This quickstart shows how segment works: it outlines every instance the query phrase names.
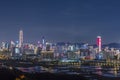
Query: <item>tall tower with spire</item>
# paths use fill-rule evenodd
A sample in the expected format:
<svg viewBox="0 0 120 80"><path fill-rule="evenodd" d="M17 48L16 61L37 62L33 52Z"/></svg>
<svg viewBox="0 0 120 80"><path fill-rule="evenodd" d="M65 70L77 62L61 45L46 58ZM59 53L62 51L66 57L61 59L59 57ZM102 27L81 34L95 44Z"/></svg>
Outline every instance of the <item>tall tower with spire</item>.
<svg viewBox="0 0 120 80"><path fill-rule="evenodd" d="M19 46L21 49L21 47L23 43L23 30L20 30L19 33Z"/></svg>

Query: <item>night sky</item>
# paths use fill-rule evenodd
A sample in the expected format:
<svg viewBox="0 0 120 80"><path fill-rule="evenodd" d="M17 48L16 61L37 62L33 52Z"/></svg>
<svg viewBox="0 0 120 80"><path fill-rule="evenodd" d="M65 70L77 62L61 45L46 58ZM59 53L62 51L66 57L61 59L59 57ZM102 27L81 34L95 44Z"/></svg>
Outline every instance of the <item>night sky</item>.
<svg viewBox="0 0 120 80"><path fill-rule="evenodd" d="M61 41L70 42L81 42L96 43L96 36L100 35L101 36L102 36L103 43L118 42L120 42L120 1L118 0L0 0L0 41L9 41L13 40L14 41L18 40L18 33L21 28L24 32L24 40L25 42L29 41L34 42L40 40L43 36L45 37L47 41L54 42L63 42Z"/></svg>

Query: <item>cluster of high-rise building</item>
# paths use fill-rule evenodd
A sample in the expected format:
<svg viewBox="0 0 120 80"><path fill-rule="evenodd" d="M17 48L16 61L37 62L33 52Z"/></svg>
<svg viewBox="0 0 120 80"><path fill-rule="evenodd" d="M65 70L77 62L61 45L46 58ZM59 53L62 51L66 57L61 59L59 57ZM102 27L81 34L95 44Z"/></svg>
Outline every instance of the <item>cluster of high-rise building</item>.
<svg viewBox="0 0 120 80"><path fill-rule="evenodd" d="M23 39L24 34L23 36L23 30L20 30L19 33L19 41L3 42L1 44L0 51L2 52L6 51L9 55L13 57L14 56L32 55L40 56L41 59L60 59L64 58L71 59L105 59L110 58L112 59L117 56L117 59L119 59L119 55L120 53L119 49L118 49L110 48L112 49L106 48L102 48L102 41L101 36L97 36L96 45L98 46L91 46L87 43L80 44L72 43L68 43L60 44L47 42L43 36L42 39L36 43L32 44L33 43L25 43Z"/></svg>

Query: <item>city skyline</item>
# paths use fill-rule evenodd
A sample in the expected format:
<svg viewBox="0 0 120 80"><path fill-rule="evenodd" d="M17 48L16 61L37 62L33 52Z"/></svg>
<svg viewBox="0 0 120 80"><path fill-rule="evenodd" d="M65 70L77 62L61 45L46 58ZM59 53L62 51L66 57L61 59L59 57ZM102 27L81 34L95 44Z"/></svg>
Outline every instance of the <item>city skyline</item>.
<svg viewBox="0 0 120 80"><path fill-rule="evenodd" d="M95 0L90 1L86 0L82 1L76 0L51 0L53 1L45 0L46 1L40 0L34 0L36 1L28 0L14 0L8 1L10 0L6 0L4 1L0 1L0 29L0 41L9 41L13 40L14 41L19 40L18 35L19 37L19 31L21 27L24 32L24 41L36 42L40 40L41 40L42 36L44 36L48 41L55 42L80 42L91 43L95 44L96 42L96 36L101 36L102 38L103 43L107 43L114 42L120 43L119 31L120 27L120 22L119 24L120 18L120 13L119 8L120 10L120 4L119 6L120 1L116 0L115 1L109 0L104 1L104 0L97 1Z"/></svg>

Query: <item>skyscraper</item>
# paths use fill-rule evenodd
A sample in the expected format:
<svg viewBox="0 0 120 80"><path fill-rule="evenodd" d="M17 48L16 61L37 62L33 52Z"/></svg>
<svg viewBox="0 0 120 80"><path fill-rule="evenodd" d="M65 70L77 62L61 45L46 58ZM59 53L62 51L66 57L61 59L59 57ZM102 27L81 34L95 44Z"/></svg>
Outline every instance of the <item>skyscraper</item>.
<svg viewBox="0 0 120 80"><path fill-rule="evenodd" d="M42 49L45 50L46 50L46 47L45 42L46 44L45 40L44 35L42 38Z"/></svg>
<svg viewBox="0 0 120 80"><path fill-rule="evenodd" d="M20 49L23 43L23 30L20 30L19 33L19 47Z"/></svg>
<svg viewBox="0 0 120 80"><path fill-rule="evenodd" d="M97 36L97 42L98 50L100 53L101 49L101 36Z"/></svg>
<svg viewBox="0 0 120 80"><path fill-rule="evenodd" d="M42 43L44 46L45 42L45 39L43 35L42 39Z"/></svg>

